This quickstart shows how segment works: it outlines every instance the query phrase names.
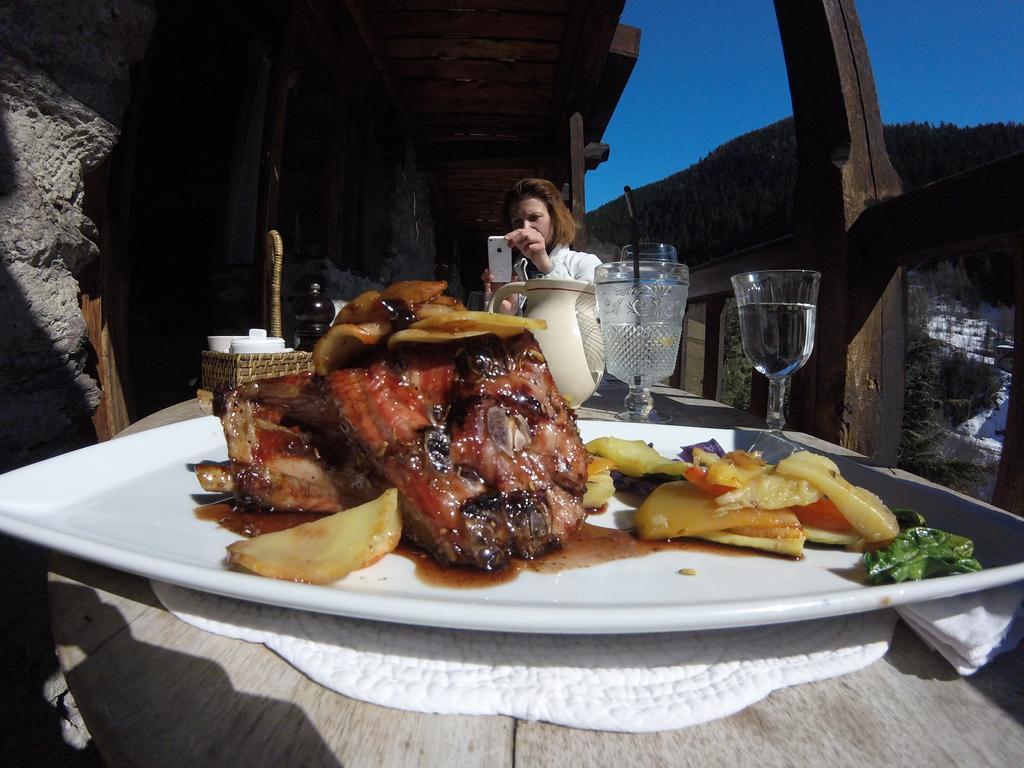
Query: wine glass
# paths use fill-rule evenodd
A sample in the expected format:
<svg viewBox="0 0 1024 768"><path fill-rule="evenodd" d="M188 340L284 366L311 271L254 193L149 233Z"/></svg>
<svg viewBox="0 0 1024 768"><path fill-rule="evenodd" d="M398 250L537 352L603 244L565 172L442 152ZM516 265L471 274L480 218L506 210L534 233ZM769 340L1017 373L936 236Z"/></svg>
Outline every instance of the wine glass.
<svg viewBox="0 0 1024 768"><path fill-rule="evenodd" d="M673 245L662 243L653 243L643 242L636 245L639 250L639 259L643 261L659 261L678 262L678 257L677 250ZM633 259L634 244L626 244L621 250L620 260L624 262L631 262Z"/></svg>
<svg viewBox="0 0 1024 768"><path fill-rule="evenodd" d="M469 295L466 304L468 310L485 312L483 311L487 311L487 301L489 297L484 291L472 291Z"/></svg>
<svg viewBox="0 0 1024 768"><path fill-rule="evenodd" d="M817 297L821 273L811 270L770 270L737 274L731 278L739 314L743 352L755 369L769 379L769 399L766 419L769 431L758 438L751 450L760 452L765 460L772 464L800 447L783 436L785 391L789 376L804 365L812 353L815 334Z"/></svg>
<svg viewBox="0 0 1024 768"><path fill-rule="evenodd" d="M615 415L619 420L637 422L666 422L667 418L655 412L649 386L672 374L676 364L689 282L688 267L675 262L675 248L658 244L661 258L641 244L640 255L648 257L634 262L631 247L623 250L623 260L600 265L594 270L599 319L605 352L605 365L608 372L629 386L624 411Z"/></svg>

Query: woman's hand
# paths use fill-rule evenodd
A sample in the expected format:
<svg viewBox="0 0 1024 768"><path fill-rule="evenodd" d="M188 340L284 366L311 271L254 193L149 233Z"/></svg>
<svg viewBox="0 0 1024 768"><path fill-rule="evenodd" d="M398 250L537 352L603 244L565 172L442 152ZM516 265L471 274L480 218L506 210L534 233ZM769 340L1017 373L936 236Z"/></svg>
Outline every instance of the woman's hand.
<svg viewBox="0 0 1024 768"><path fill-rule="evenodd" d="M545 275L553 269L553 264L547 251L544 236L536 230L529 227L524 227L508 233L505 237L509 245L517 249L528 259Z"/></svg>
<svg viewBox="0 0 1024 768"><path fill-rule="evenodd" d="M491 297L497 289L506 284L492 281L489 269L485 269L481 276L484 286L485 299L489 303ZM504 314L516 314L516 310L512 301L508 299L504 299L500 306L496 307L498 312Z"/></svg>

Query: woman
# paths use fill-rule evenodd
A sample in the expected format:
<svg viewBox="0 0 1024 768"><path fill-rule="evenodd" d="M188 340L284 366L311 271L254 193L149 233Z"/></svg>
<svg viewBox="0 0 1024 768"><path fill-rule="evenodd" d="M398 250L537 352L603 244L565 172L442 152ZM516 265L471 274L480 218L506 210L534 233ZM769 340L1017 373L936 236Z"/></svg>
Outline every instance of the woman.
<svg viewBox="0 0 1024 768"><path fill-rule="evenodd" d="M505 236L507 243L523 254L514 266L519 279L548 278L571 279L593 282L595 267L602 262L596 255L573 251L569 247L576 234L576 223L555 185L546 179L528 178L517 181L506 195L502 211L512 229ZM504 300L500 311L511 314L516 308L510 300ZM489 269L482 274L488 296L492 288Z"/></svg>

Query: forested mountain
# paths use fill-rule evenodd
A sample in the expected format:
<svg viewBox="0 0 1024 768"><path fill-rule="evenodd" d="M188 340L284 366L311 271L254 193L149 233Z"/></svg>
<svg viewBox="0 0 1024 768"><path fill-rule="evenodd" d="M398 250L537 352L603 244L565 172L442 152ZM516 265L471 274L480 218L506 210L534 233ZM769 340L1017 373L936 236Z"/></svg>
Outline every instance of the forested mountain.
<svg viewBox="0 0 1024 768"><path fill-rule="evenodd" d="M913 273L909 278L906 398L899 466L946 485L986 498L993 464L980 453L966 455L963 440L954 440L953 430L975 412L994 406L1008 378L972 351L963 351L936 337L933 326L939 317L957 328L968 325L967 316L977 317L983 304L1013 306L1010 257L982 256L951 263L941 263ZM679 249L682 260L691 266L791 233L791 204L796 175L796 143L791 118L731 140L688 169L634 191L642 239L674 243ZM913 123L885 127L886 149L907 191L1024 149L1024 124L991 124L967 128ZM741 350L737 314L726 312L722 400L741 409L748 405L751 369ZM624 199L619 198L587 214L588 249L601 254L613 253L632 236ZM1006 333L1012 333L1012 322L1002 322ZM937 317L937 304L946 308Z"/></svg>
<svg viewBox="0 0 1024 768"><path fill-rule="evenodd" d="M664 179L634 190L642 239L675 243L684 261L691 266L791 233L791 204L796 175L796 145L792 119L786 119L727 142L694 165ZM1024 124L1002 123L963 128L946 124L907 123L884 127L885 141L893 165L903 179L905 191L1024 149ZM590 250L608 253L630 240L630 225L623 197L593 210L586 218Z"/></svg>

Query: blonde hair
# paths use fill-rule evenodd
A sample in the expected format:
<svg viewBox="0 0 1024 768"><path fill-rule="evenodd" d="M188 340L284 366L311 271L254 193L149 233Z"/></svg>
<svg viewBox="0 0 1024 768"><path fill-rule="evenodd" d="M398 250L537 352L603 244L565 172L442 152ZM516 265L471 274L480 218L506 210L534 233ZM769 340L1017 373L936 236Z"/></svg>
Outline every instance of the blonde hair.
<svg viewBox="0 0 1024 768"><path fill-rule="evenodd" d="M545 179L535 178L524 178L516 182L506 195L503 210L507 224L511 229L511 209L513 205L528 198L536 198L545 204L552 222L551 231L546 246L559 245L570 245L575 238L577 226L573 215L562 199L561 193L553 183Z"/></svg>

